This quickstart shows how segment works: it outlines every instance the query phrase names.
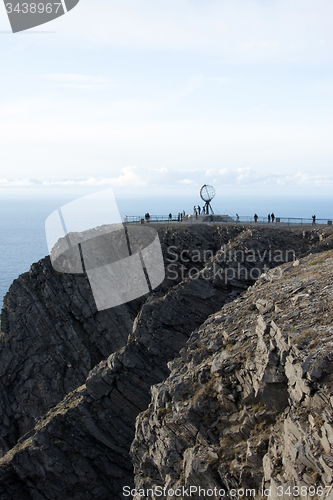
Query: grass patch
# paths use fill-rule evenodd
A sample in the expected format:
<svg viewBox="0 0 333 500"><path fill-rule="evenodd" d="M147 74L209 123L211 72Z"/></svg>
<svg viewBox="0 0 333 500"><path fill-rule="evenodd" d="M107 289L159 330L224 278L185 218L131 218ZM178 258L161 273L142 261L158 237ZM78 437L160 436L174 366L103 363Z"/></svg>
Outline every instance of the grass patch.
<svg viewBox="0 0 333 500"><path fill-rule="evenodd" d="M314 340L318 338L318 337L317 333L313 330L307 329L300 333L295 335L292 340L292 342L296 344L298 343L302 345L308 345Z"/></svg>
<svg viewBox="0 0 333 500"><path fill-rule="evenodd" d="M261 401L257 403L251 405L253 412L256 413L260 411L266 410L267 409L265 404Z"/></svg>

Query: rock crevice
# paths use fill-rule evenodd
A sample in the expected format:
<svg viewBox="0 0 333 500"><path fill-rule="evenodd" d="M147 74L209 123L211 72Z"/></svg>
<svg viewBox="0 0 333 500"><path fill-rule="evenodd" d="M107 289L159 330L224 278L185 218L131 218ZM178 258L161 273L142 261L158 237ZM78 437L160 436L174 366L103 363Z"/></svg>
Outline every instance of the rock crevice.
<svg viewBox="0 0 333 500"><path fill-rule="evenodd" d="M121 499L125 485L138 488L192 485L230 489L241 484L259 488L306 482L306 467L318 475L317 484L330 476L330 446L333 441L330 387L331 362L330 357L331 312L327 306L331 291L329 280L332 240L332 232L315 229L309 231L269 228L220 227L214 225L201 227L158 228L167 271L165 281L151 295L107 311L96 312L86 277L57 274L47 259L36 264L13 284L5 300L2 318L0 383L3 396L0 410L3 457L0 461L0 493L2 499ZM291 248L290 263L272 257L273 250L285 255ZM198 259L194 248L210 252L209 259ZM171 245L174 256L171 277L168 269ZM254 268L263 276L256 282ZM307 254L316 250L325 252L316 256ZM302 435L310 431L308 441ZM319 334L321 344L314 343Z"/></svg>

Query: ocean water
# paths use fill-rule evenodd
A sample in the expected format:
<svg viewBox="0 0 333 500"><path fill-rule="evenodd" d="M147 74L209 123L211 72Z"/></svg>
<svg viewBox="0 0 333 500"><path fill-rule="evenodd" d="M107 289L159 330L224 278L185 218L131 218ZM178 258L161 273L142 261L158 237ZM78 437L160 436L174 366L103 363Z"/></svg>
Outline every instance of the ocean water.
<svg viewBox="0 0 333 500"><path fill-rule="evenodd" d="M37 262L48 254L45 233L45 221L49 214L61 206L81 196L68 194L64 196L57 196L32 198L28 196L21 198L7 196L0 201L0 235L0 306L2 306L2 300L14 279L23 273L28 271L32 263ZM295 199L249 198L226 197L212 202L214 213L225 213L233 216L237 213L241 216L253 216L254 212L261 216L265 216L269 212L274 211L277 217L310 217L315 213L318 218L333 218L333 205L330 198L318 199ZM147 212L153 215L166 215L170 213L176 214L184 209L186 213L192 213L194 204L203 203L198 199L184 198L180 197L174 198L167 197L158 198L151 197L147 198L118 198L117 202L122 221L126 215L142 215Z"/></svg>
<svg viewBox="0 0 333 500"><path fill-rule="evenodd" d="M28 197L20 198L7 196L0 201L0 290L0 307L2 307L3 298L13 281L21 274L28 271L32 263L37 262L48 254L45 232L45 221L52 212L63 205L80 197L82 193L76 196L70 195L32 198ZM117 202L122 221L126 215L143 215L147 212L158 214L169 213L171 209L175 211L184 210L183 203L168 200L164 203L157 199L152 199L147 203L147 199L119 199Z"/></svg>
<svg viewBox="0 0 333 500"><path fill-rule="evenodd" d="M30 200L21 201L17 200L6 200L0 202L0 232L1 236L0 241L0 300L2 305L2 300L13 280L23 273L29 270L31 264L46 256L48 253L45 236L44 223L46 218L50 211L54 210L52 202L51 203L46 200L42 204L36 201Z"/></svg>

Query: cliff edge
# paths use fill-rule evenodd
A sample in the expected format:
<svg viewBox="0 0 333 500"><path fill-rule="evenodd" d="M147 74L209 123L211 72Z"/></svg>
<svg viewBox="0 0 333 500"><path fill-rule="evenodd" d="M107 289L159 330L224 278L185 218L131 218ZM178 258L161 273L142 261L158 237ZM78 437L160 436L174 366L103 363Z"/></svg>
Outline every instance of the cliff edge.
<svg viewBox="0 0 333 500"><path fill-rule="evenodd" d="M0 462L0 491L2 499L127 499L126 488L133 490L134 498L146 498L140 494L148 488L205 485L210 488L230 489L242 485L256 488L305 483L309 476L318 486L329 479L330 409L329 308L323 307L330 296L332 232L328 229L293 229L211 226L158 228L166 269L166 280L152 294L118 308L97 312L85 276L61 275L53 271L47 258L36 265L14 283L4 302L1 341L1 437L3 456ZM313 437L305 443L303 434L311 430ZM318 446L324 447L325 455L318 456ZM311 336L322 339L317 345ZM296 451L289 454L290 442Z"/></svg>

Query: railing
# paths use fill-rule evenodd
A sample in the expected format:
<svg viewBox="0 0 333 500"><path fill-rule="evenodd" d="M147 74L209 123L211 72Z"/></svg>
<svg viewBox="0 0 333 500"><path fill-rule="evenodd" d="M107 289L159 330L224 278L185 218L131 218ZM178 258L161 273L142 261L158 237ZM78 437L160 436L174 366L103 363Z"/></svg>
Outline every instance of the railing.
<svg viewBox="0 0 333 500"><path fill-rule="evenodd" d="M215 221L219 224L235 224L244 223L252 225L327 225L332 225L333 217L329 219L325 219L321 218L316 220L314 224L312 218L278 217L275 218L274 222L268 220L267 215L266 217L258 216L257 222L255 222L253 216L239 216L239 220L237 222L236 217L231 218L225 222ZM152 222L176 223L180 222L187 223L193 223L202 222L202 218L196 219L195 215L190 214L182 218L178 221L178 215L172 215L172 219L167 215L151 215L148 221L144 215L132 216L125 216L124 221L126 223L139 223L143 220L143 223Z"/></svg>
<svg viewBox="0 0 333 500"><path fill-rule="evenodd" d="M177 214L171 216L167 215L150 215L148 221L144 215L134 216L124 216L124 223L139 223L143 220L143 223L152 222L168 222L173 223L184 222L189 223L202 222L202 214L197 220L195 215L190 214L182 216L178 219L178 214ZM209 221L208 217L210 217L210 214L207 218L208 222Z"/></svg>
<svg viewBox="0 0 333 500"><path fill-rule="evenodd" d="M276 217L272 223L272 220L268 221L268 217L258 216L257 222L255 222L253 216L239 216L239 222L244 222L250 224L266 224L277 225L281 224L286 225L292 225L296 224L305 225L332 225L333 217L329 219L322 219L324 218L316 219L314 224L312 217L306 218L284 217Z"/></svg>
<svg viewBox="0 0 333 500"><path fill-rule="evenodd" d="M172 216L171 220L168 215L151 215L149 219L149 221L146 220L145 215L140 215L138 216L125 216L124 221L124 222L133 223L139 223L142 219L144 222L167 222L177 221L178 223L178 219L176 216Z"/></svg>

